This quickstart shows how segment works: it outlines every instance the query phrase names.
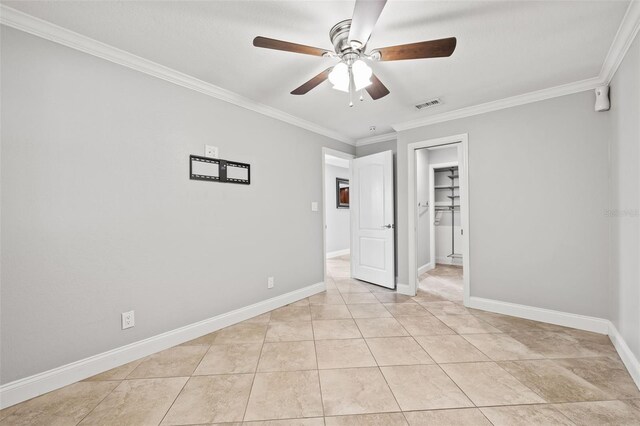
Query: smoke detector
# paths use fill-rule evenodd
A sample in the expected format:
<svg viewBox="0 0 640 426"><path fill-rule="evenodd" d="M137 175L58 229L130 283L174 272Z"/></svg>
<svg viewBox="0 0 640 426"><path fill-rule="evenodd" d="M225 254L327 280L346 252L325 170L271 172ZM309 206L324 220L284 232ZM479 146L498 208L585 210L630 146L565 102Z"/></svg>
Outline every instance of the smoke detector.
<svg viewBox="0 0 640 426"><path fill-rule="evenodd" d="M432 107L437 106L442 104L442 102L439 98L435 98L430 100L429 100L420 104L415 105L416 109L419 110Z"/></svg>

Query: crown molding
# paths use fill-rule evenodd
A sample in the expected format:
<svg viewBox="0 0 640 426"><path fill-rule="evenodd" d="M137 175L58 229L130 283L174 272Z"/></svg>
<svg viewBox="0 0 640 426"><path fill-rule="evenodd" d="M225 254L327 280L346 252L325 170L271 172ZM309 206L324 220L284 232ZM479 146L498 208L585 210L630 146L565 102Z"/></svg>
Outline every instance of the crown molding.
<svg viewBox="0 0 640 426"><path fill-rule="evenodd" d="M599 86L608 85L625 56L640 28L640 0L632 0L627 9L605 59L599 75L596 77L507 98L467 107L439 114L392 125L393 130L402 131L438 123L472 116L526 104L594 89ZM356 146L360 143L359 139Z"/></svg>
<svg viewBox="0 0 640 426"><path fill-rule="evenodd" d="M356 146L360 146L378 143L387 141L396 140L397 136L396 131L388 133L377 135L365 138L357 139L355 143Z"/></svg>
<svg viewBox="0 0 640 426"><path fill-rule="evenodd" d="M600 76L605 84L609 84L622 61L634 40L640 28L640 1L633 0L629 5L608 52L600 72Z"/></svg>
<svg viewBox="0 0 640 426"><path fill-rule="evenodd" d="M545 89L485 103L467 107L398 124L392 125L392 128L397 131L402 131L443 122L477 115L509 108L540 101L590 90L595 88L604 84L603 80L597 77L563 85Z"/></svg>
<svg viewBox="0 0 640 426"><path fill-rule="evenodd" d="M354 140L345 136L340 133L274 108L257 102L233 92L148 60L6 6L0 3L0 23L144 73L241 107L339 141L356 146L360 146L392 140L398 138L396 132L467 117L590 90L600 86L609 84L632 43L640 28L640 0L632 0L629 5L606 57L598 77L570 83L438 114L392 125L395 132Z"/></svg>
<svg viewBox="0 0 640 426"><path fill-rule="evenodd" d="M277 109L252 100L236 93L206 82L178 71L93 39L4 5L0 3L0 24L8 26L80 51L129 68L206 95L313 132L350 145L355 145L355 141L335 131Z"/></svg>

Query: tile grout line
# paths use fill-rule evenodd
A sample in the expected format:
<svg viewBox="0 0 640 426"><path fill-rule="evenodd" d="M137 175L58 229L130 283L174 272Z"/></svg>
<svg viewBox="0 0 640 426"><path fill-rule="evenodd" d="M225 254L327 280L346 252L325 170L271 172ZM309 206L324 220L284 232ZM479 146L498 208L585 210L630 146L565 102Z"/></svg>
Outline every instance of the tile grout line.
<svg viewBox="0 0 640 426"><path fill-rule="evenodd" d="M244 422L247 413L248 407L253 390L254 385L256 377L258 373L257 371L259 366L262 355L268 329L269 324L271 323L272 317L271 313L274 311L273 310L268 312L270 312L269 320L266 325L265 332L263 337L260 352L256 364L253 375L251 384L245 405L244 411L242 417L241 422Z"/></svg>
<svg viewBox="0 0 640 426"><path fill-rule="evenodd" d="M488 361L482 361L450 362L437 363L424 347L417 342L416 336L410 333L406 336L392 336L372 337L369 339L381 339L405 337L411 337L414 342L425 352L431 357L435 365L450 379L471 402L475 408L480 411L485 418L491 423L490 421L482 410L483 408L502 407L533 406L544 406L557 412L564 418L571 420L566 414L557 408L558 405L600 402L609 402L618 401L623 402L627 400L640 400L638 397L615 398L581 401L570 401L554 403L550 402L539 393L526 385L501 365L501 363L511 362L542 361L550 361L571 372L569 368L562 366L555 361L562 360L587 359L603 359L620 362L602 353L605 349L596 348L591 351L595 354L591 356L565 357L567 356L552 358L539 354L543 357L539 359L533 358L521 358L502 360L495 360L489 356L479 348L465 338L466 335L490 334L491 335L502 335L513 338L511 332L504 332L498 328L501 331L497 333L486 332L480 333L468 333L462 334L452 329L453 334L461 337L467 342L477 349L481 353L488 357ZM505 404L479 407L475 403L446 372L442 367L442 365L468 363L487 363L492 362L511 377L534 394L539 396L543 402L511 404ZM143 380L178 377L185 378L185 376L166 376L150 377L128 378L138 367L137 365L132 371L125 375L124 379L106 380L102 380L98 382L118 382L85 416L84 415L76 425L86 420L110 395L114 393L119 386L123 385L126 381ZM467 407L460 407L445 409L410 410L404 411L400 406L397 399L386 378L377 359L375 358L367 340L362 333L352 313L350 318L355 324L361 336L357 338L341 339L336 340L355 340L360 339L364 340L367 347L375 362L377 368L382 375L395 400L398 407L404 418L408 421L405 413L408 412L447 410L460 410ZM185 382L174 398L172 403L166 411L161 421L165 420L168 414L183 391L190 379L196 377L200 377L226 375L230 375L235 373L229 373L205 375L193 376L196 370L213 347L213 345L196 345L198 346L206 346L207 348L203 353L199 361L194 367L192 373L187 377ZM278 322L272 320L270 315L266 325L262 340L260 353L254 369L252 381L247 399L243 416L243 421L247 413L250 396L254 385L258 367L266 341L266 334L270 324ZM313 320L310 320L312 335L312 340L314 343L314 349L316 357L316 370L320 391L320 396L322 400L322 390L320 380L320 372L317 351L315 331L313 327ZM540 332L565 335L571 337L571 334L562 330L533 330ZM578 377L595 386L603 392L608 393L585 378L574 373ZM491 323L471 313L478 320L488 324L493 327ZM323 422L326 423L326 419L324 411L324 403L322 402L322 413ZM368 293L345 293L348 294L374 294L371 290L366 289ZM343 368L332 368L327 370L333 370L348 369L348 366ZM309 310L309 315L311 311L311 304L305 305ZM343 294L338 290L338 293L344 302ZM408 364L413 366L426 365L430 364ZM301 323L300 319L295 321L287 321L294 323ZM372 367L350 367L352 368L370 368ZM581 345L584 342L576 337ZM400 323L401 327L407 332L406 328ZM365 414L385 414L384 413L367 413ZM417 304L421 306L428 311L428 309L421 304ZM407 366L407 364L402 364L394 366ZM468 315L466 314L449 314L452 315ZM308 370L293 370L296 371L310 371ZM395 320L399 322L396 317L392 315ZM349 305L345 303L348 311ZM516 341L524 345L524 343L517 340ZM414 316L419 319L422 316ZM429 336L440 336L439 334ZM328 339L319 339L321 341ZM186 345L190 347L195 345ZM514 334L518 334L517 330ZM183 344L177 346L185 346ZM586 348L591 346L584 346Z"/></svg>
<svg viewBox="0 0 640 426"><path fill-rule="evenodd" d="M180 390L176 395L174 399L164 414L158 425L162 424L162 423L173 406L191 378L191 376L187 378L187 379L183 385Z"/></svg>
<svg viewBox="0 0 640 426"><path fill-rule="evenodd" d="M447 377L473 405L476 409L480 409L479 408L475 402L461 387L456 381L451 378L449 374L443 369L441 365L436 363L437 366Z"/></svg>
<svg viewBox="0 0 640 426"><path fill-rule="evenodd" d="M76 423L76 425L78 425L88 417L99 405L121 385L124 381L124 379L117 384L119 385L114 386L112 390L105 395L91 410Z"/></svg>
<svg viewBox="0 0 640 426"><path fill-rule="evenodd" d="M181 388L179 392L177 392L175 397L170 405L164 414L158 425L162 424L166 417L184 389L193 376L197 368L202 362L207 353L211 350L211 344L203 354L199 361L194 367L191 373ZM174 347L181 346L179 345ZM130 374L134 372L132 371ZM180 376L183 377L185 376Z"/></svg>
<svg viewBox="0 0 640 426"><path fill-rule="evenodd" d="M325 416L324 399L320 377L320 373L317 348L315 336L315 332L312 324L311 328L312 330L312 334L313 340L314 350L316 361L316 374L318 382L319 389L320 395L320 403L322 410L322 414L323 422L326 426Z"/></svg>
<svg viewBox="0 0 640 426"><path fill-rule="evenodd" d="M390 392L393 397L397 407L401 412L403 411L393 390L389 384L384 374L381 369L378 361L374 355L364 335L356 322L356 327L358 327L366 346L375 363L379 373L382 377Z"/></svg>

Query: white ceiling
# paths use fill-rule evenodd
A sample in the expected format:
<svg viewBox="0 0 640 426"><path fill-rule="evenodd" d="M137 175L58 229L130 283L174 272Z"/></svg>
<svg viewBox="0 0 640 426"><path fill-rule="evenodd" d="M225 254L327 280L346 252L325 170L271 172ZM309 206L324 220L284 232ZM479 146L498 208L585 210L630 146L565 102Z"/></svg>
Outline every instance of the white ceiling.
<svg viewBox="0 0 640 426"><path fill-rule="evenodd" d="M328 32L332 25L351 16L354 1L94 1L56 1L52 2L2 1L6 5L203 80L333 130L353 139L373 136L368 127L375 126L377 135L391 131L391 125L465 107L598 76L604 60L628 5L629 1L389 1L368 44L372 48L454 36L458 39L457 49L451 58L373 63L374 71L390 90L390 95L376 102L368 98L349 109L346 94L332 89L325 83L303 96L289 95L290 91L336 61L331 59L256 48L252 46L252 38L259 35L330 49ZM444 105L418 112L413 105L435 97L440 97Z"/></svg>

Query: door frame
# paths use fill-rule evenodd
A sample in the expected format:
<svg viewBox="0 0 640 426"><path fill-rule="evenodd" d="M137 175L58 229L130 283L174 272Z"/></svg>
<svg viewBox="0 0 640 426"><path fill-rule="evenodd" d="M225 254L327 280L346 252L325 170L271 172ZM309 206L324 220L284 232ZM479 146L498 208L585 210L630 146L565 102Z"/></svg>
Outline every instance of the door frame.
<svg viewBox="0 0 640 426"><path fill-rule="evenodd" d="M325 147L322 147L321 160L321 171L322 193L322 240L323 244L322 249L323 275L323 282L326 282L327 276L326 229L326 211L328 207L326 204L326 179L325 175L326 167L326 160L325 162L326 155L330 155L336 157L348 160L349 162L349 181L352 182L352 161L355 157L355 155ZM350 227L351 225L351 218L350 220Z"/></svg>
<svg viewBox="0 0 640 426"><path fill-rule="evenodd" d="M408 291L415 295L417 291L417 231L416 227L418 211L416 201L417 197L416 190L416 150L450 144L460 143L462 148L461 152L463 158L459 160L461 215L461 223L463 231L463 302L465 306L469 306L470 292L470 280L469 237L470 233L469 218L469 210L468 133L426 140L408 144L408 195L407 200L408 222L408 252L409 276Z"/></svg>
<svg viewBox="0 0 640 426"><path fill-rule="evenodd" d="M459 161L449 162L433 164L429 164L429 201L430 235L430 259L429 264L431 269L435 268L437 259L436 258L435 247L436 243L435 234L435 187L435 169L448 167L459 166Z"/></svg>

